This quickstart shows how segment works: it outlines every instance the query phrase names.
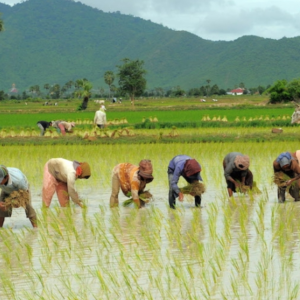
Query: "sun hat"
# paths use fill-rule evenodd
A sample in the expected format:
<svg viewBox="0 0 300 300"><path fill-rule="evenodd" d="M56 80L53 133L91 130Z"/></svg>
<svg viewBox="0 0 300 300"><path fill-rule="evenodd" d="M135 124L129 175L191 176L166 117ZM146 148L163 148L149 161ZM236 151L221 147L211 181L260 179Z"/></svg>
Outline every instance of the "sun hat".
<svg viewBox="0 0 300 300"><path fill-rule="evenodd" d="M183 172L185 175L185 176L189 177L197 173L201 172L201 167L199 163L194 159L187 159L184 166Z"/></svg>

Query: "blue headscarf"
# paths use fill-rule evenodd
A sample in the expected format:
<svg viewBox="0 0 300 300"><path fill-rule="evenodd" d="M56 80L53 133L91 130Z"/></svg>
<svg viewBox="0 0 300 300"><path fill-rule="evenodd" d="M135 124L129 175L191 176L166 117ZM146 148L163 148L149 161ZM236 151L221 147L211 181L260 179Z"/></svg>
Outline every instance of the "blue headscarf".
<svg viewBox="0 0 300 300"><path fill-rule="evenodd" d="M290 153L288 152L284 152L282 153L277 157L276 162L278 162L282 168L282 166L283 166L291 163L292 157Z"/></svg>

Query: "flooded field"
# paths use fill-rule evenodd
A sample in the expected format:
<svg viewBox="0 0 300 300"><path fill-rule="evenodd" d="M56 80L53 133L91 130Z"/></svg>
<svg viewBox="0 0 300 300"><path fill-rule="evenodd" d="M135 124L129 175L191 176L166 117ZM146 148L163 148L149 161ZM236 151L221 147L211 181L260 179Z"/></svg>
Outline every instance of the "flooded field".
<svg viewBox="0 0 300 300"><path fill-rule="evenodd" d="M7 166L20 168L27 176L31 185L33 205L38 214L39 226L37 230L32 228L22 208L14 210L11 218L6 220L3 228L0 232L0 299L295 299L299 298L298 272L300 267L299 249L300 227L300 203L294 203L290 197L285 204L278 204L276 188L272 183L272 162L282 151L298 151L297 143L252 143L218 144L139 145L67 146L43 147L0 147L1 163ZM90 162L92 169L91 179L76 181L76 187L88 208L73 207L61 209L55 196L49 210L42 210L41 194L43 167L47 160L53 157L62 157L67 159ZM124 162L138 163L143 158L152 159L155 180L147 186L156 199L141 210L131 207L109 208L111 170L117 163ZM202 196L202 207L197 209L187 197L174 211L168 208L168 196L167 168L169 161L177 154L187 154L197 159L202 165L202 176L208 191ZM262 193L252 196L235 195L234 199L228 199L222 167L222 161L225 155L233 151L239 151L250 156L250 168L254 175L254 179ZM121 202L127 198L120 193ZM179 185L185 186L183 179Z"/></svg>

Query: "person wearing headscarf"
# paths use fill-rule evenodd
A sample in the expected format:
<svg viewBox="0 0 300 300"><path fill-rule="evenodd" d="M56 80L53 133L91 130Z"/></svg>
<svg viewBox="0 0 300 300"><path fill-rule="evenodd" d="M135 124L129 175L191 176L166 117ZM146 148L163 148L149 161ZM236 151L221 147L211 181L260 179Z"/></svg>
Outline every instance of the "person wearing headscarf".
<svg viewBox="0 0 300 300"><path fill-rule="evenodd" d="M223 164L224 174L227 185L227 189L230 198L233 194L233 192L236 192L238 188L241 188L241 185L249 186L251 190L253 186L253 175L249 168L250 164L250 160L248 156L238 152L231 152L224 157Z"/></svg>
<svg viewBox="0 0 300 300"><path fill-rule="evenodd" d="M64 137L66 134L66 132L71 132L73 127L75 127L75 122L69 122L62 120L56 120L58 121L53 121L51 122L53 127L55 127L58 133L61 133Z"/></svg>
<svg viewBox="0 0 300 300"><path fill-rule="evenodd" d="M69 197L71 197L72 201L82 207L84 207L75 189L75 181L78 179L88 179L91 175L90 165L86 162L71 161L63 158L53 158L48 160L44 167L43 185L42 194L42 200L45 207L49 207L51 203L52 198L55 192L56 192L61 207L65 207L69 205Z"/></svg>
<svg viewBox="0 0 300 300"><path fill-rule="evenodd" d="M95 112L94 120L94 124L98 126L97 127L101 129L105 128L107 122L105 110L106 110L104 105L103 104L99 110Z"/></svg>
<svg viewBox="0 0 300 300"><path fill-rule="evenodd" d="M28 180L27 180L26 176L22 173L22 171L16 168L7 167L3 165L0 165L0 187L1 191L0 198L0 227L3 227L4 222L6 217L11 217L12 213L12 210L8 210L5 204L5 199L10 196L10 194L16 191L18 192L22 190L28 195L29 200L25 208L26 217L29 219L33 227L37 227L37 220L36 213L31 204L31 200Z"/></svg>
<svg viewBox="0 0 300 300"><path fill-rule="evenodd" d="M154 177L152 176L153 170L151 160L145 159L140 161L138 166L128 163L121 163L115 166L112 172L112 190L110 198L110 208L117 207L119 203L118 197L120 189L121 189L124 195L128 196L129 191L134 202L139 209L145 204L139 200L139 192L143 192L147 184L153 181Z"/></svg>
<svg viewBox="0 0 300 300"><path fill-rule="evenodd" d="M39 121L38 120L37 125L40 129L40 136L44 136L46 129L50 127L51 125L52 127L52 122L43 121Z"/></svg>
<svg viewBox="0 0 300 300"><path fill-rule="evenodd" d="M300 168L299 164L300 158L300 150L298 150L294 153L286 152L281 153L273 162L273 167L274 173L281 172L287 175L291 179L286 182L286 186L278 186L278 202L281 203L285 202L285 194L287 187L290 186L289 193L293 197L295 201L299 201L299 184ZM291 186L294 181L298 181Z"/></svg>
<svg viewBox="0 0 300 300"><path fill-rule="evenodd" d="M169 204L170 208L175 209L176 201L177 196L179 201L183 202L184 194L180 190L178 186L178 182L181 175L189 184L191 184L196 181L203 181L200 174L201 170L201 165L194 159L186 155L177 155L169 162L168 169L169 193ZM195 206L200 208L201 202L201 195L191 195L195 197Z"/></svg>

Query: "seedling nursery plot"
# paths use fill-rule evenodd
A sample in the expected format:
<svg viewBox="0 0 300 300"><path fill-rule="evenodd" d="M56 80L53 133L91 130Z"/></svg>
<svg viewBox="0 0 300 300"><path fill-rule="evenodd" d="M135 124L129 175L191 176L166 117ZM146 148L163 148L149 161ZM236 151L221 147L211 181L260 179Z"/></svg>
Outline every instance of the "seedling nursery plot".
<svg viewBox="0 0 300 300"><path fill-rule="evenodd" d="M237 143L208 143L192 144L188 143L124 145L104 145L4 146L0 147L0 155L7 166L18 167L26 174L31 185L32 203L38 214L38 230L33 229L25 216L23 208L13 209L12 217L6 219L4 227L0 232L0 299L295 299L299 299L299 288L298 275L300 264L299 254L300 237L299 212L300 206L290 198L283 204L277 204L277 191L272 178L272 162L282 151L298 149L299 142L251 142ZM72 203L71 208L60 208L55 196L49 209L42 209L41 194L43 167L48 159L62 156L69 160L88 161L91 166L92 175L89 179L76 182L77 189L84 202L84 208L75 207ZM125 207L121 204L128 199L120 193L120 204L118 208L109 209L112 167L121 162L137 163L144 158L152 159L155 180L147 186L154 199L142 209L136 209L133 204ZM206 190L202 197L202 207L196 209L186 194L183 203L177 201L177 210L168 209L168 191L167 168L169 162L174 156L182 153L190 155L199 161L202 167L202 175ZM223 174L222 161L225 155L232 151L239 151L250 156L250 168L261 194L236 194L229 200ZM187 183L180 179L179 186L184 187Z"/></svg>

